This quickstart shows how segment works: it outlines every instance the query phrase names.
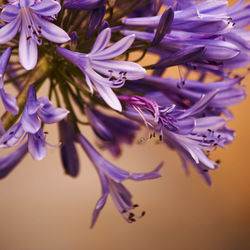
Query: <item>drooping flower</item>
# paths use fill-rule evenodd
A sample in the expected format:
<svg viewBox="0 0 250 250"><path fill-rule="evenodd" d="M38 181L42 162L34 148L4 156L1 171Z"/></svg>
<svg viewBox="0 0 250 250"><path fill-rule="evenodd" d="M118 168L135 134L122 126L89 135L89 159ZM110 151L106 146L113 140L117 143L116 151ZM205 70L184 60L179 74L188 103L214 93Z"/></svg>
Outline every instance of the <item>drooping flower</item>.
<svg viewBox="0 0 250 250"><path fill-rule="evenodd" d="M124 61L108 60L118 56L125 52L132 44L135 38L133 34L123 38L119 41L106 48L105 47L109 44L111 36L111 29L106 27L98 36L90 53L86 54L71 51L61 47L57 47L57 52L71 62L80 68L85 76L85 79L92 94L94 92L92 84L93 84L105 102L111 107L116 110L121 111L122 109L120 102L112 90L112 88L118 88L124 85L126 80L134 80L143 78L146 72L139 64L131 62ZM105 78L101 75L107 76Z"/></svg>
<svg viewBox="0 0 250 250"><path fill-rule="evenodd" d="M96 109L91 109L87 107L86 109L89 120L92 128L95 133L99 139L101 146L109 150L113 156L118 157L121 153L121 144L123 143L130 144L134 141L135 133L139 130L139 126L131 120L112 116L106 115Z"/></svg>
<svg viewBox="0 0 250 250"><path fill-rule="evenodd" d="M108 194L110 194L118 210L126 221L131 222L135 221L135 215L130 211L136 207L131 200L132 196L127 189L123 186L122 182L128 179L139 181L143 180L154 179L162 176L157 172L162 168L162 163L158 166L151 172L139 174L126 171L115 166L102 157L93 147L82 134L78 134L78 141L94 165L99 175L102 187L102 196L98 201L95 208L92 219L91 227L93 227L101 210L105 204L107 199Z"/></svg>
<svg viewBox="0 0 250 250"><path fill-rule="evenodd" d="M45 139L45 136L42 130L40 120L45 123L49 124L57 122L65 118L68 113L67 109L59 108L55 108L48 99L47 97L41 97L37 100L35 90L33 86L30 86L28 92L26 105L25 105L21 119L9 129L4 133L0 139L0 147L2 148L16 146L20 144L28 134L28 149L30 153L35 160L41 160L46 157L47 151L46 145L48 144Z"/></svg>
<svg viewBox="0 0 250 250"><path fill-rule="evenodd" d="M0 92L3 104L4 104L5 109L14 115L17 115L19 109L18 108L17 103L15 98L9 94L6 93L4 89L4 76L9 59L11 54L11 49L9 48L7 48L3 53L0 58Z"/></svg>
<svg viewBox="0 0 250 250"><path fill-rule="evenodd" d="M20 61L24 68L28 70L33 69L37 63L37 59L38 55L37 46L42 44L42 36L49 40L56 43L64 43L70 40L68 34L63 30L54 24L50 22L45 19L46 17L50 17L56 14L60 11L61 7L58 1L48 0L39 1L31 0L20 0L20 1L8 4L4 8L2 12L0 17L3 21L8 23L0 29L0 44L6 43L12 39L17 33L20 28L19 49L19 55Z"/></svg>

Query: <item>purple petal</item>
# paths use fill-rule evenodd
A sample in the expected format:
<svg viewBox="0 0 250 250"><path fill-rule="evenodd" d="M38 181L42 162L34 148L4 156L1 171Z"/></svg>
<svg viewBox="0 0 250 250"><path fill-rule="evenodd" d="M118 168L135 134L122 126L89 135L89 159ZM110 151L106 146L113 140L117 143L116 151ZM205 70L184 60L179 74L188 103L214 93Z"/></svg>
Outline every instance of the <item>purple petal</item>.
<svg viewBox="0 0 250 250"><path fill-rule="evenodd" d="M92 229L95 224L101 210L104 206L107 200L107 197L109 193L108 181L106 176L100 171L97 170L99 177L101 181L102 191L102 195L99 199L96 204L95 209L92 216L91 226L90 226Z"/></svg>
<svg viewBox="0 0 250 250"><path fill-rule="evenodd" d="M0 58L0 78L4 79L3 78L4 74L6 70L7 64L8 66L9 59L11 55L11 49L9 46L3 53ZM3 83L0 87L1 88L3 88Z"/></svg>
<svg viewBox="0 0 250 250"><path fill-rule="evenodd" d="M138 174L140 173L133 173L129 176L129 180L130 179L138 181L152 179L158 178L162 176L158 171L162 168L163 164L163 162L161 162L153 171L146 173Z"/></svg>
<svg viewBox="0 0 250 250"><path fill-rule="evenodd" d="M41 160L45 158L47 154L47 150L46 143L42 130L41 129L35 134L28 134L28 149L34 160Z"/></svg>
<svg viewBox="0 0 250 250"><path fill-rule="evenodd" d="M123 38L117 42L113 44L109 47L105 49L94 54L91 54L91 58L95 59L96 60L104 60L111 59L118 56L122 54L131 46L135 39L135 35L133 34Z"/></svg>
<svg viewBox="0 0 250 250"><path fill-rule="evenodd" d="M23 22L20 34L19 43L19 54L20 62L22 65L26 70L30 70L34 68L37 62L38 53L37 49L37 45L35 41L32 38L28 39L26 35L28 33L27 28L25 24L25 22Z"/></svg>
<svg viewBox="0 0 250 250"><path fill-rule="evenodd" d="M11 22L3 26L0 30L0 44L2 44L6 43L12 39L17 33L20 27L21 21L20 17L19 16Z"/></svg>
<svg viewBox="0 0 250 250"><path fill-rule="evenodd" d="M52 0L44 0L30 7L36 14L43 16L52 16L56 14L61 10L61 6L60 6L59 2Z"/></svg>
<svg viewBox="0 0 250 250"><path fill-rule="evenodd" d="M13 5L6 5L0 15L0 19L4 20L3 21L8 23L14 21L14 20L17 16L18 15L20 10L17 6Z"/></svg>
<svg viewBox="0 0 250 250"><path fill-rule="evenodd" d="M66 117L69 112L69 111L63 108L55 108L48 99L47 97L42 97L38 99L38 101L41 105L37 113L40 119L45 123L49 124L58 122L62 120Z"/></svg>
<svg viewBox="0 0 250 250"><path fill-rule="evenodd" d="M112 108L120 112L122 111L122 107L119 100L115 94L110 87L107 87L95 82L95 86L98 92L106 103Z"/></svg>
<svg viewBox="0 0 250 250"><path fill-rule="evenodd" d="M47 39L48 40L57 43L64 43L70 41L70 37L68 35L64 30L52 23L38 16L39 15L34 14L33 17L33 18L36 23L36 24L41 26L41 35Z"/></svg>
<svg viewBox="0 0 250 250"><path fill-rule="evenodd" d="M35 0L20 0L19 2L21 9L23 7L27 7L33 5L35 2Z"/></svg>
<svg viewBox="0 0 250 250"><path fill-rule="evenodd" d="M19 110L19 107L18 109L16 98L12 96L9 94L5 93L4 89L0 89L1 96L4 106L6 110L14 115L17 115Z"/></svg>
<svg viewBox="0 0 250 250"><path fill-rule="evenodd" d="M111 29L109 28L104 29L99 35L98 35L90 53L88 54L94 54L98 52L103 50L108 44L110 42L111 34Z"/></svg>

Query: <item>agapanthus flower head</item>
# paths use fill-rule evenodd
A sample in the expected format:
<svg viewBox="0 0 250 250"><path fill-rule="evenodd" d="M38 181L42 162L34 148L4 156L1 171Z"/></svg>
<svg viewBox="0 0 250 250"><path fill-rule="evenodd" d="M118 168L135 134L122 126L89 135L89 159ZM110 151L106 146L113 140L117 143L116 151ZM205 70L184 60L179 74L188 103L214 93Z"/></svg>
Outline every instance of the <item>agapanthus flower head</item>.
<svg viewBox="0 0 250 250"><path fill-rule="evenodd" d="M0 93L4 108L0 123L0 150L7 148L12 151L0 158L0 179L5 177L15 168L29 151L34 160L43 160L47 154L47 145L60 147L60 155L65 174L71 177L77 177L80 172L80 157L77 146L81 146L95 167L101 183L102 194L94 210L91 225L93 227L110 194L118 211L127 222L131 223L144 216L145 212L137 213L134 209L139 205L132 203L132 195L123 183L127 180L139 181L159 178L162 163L151 172L143 173L136 173L119 168L103 157L85 137L86 131L95 133L99 148L108 150L114 157L121 156L123 143L131 146L139 130L144 128L149 133L138 142L142 145L150 140L176 151L180 157L184 170L188 175L191 164L207 183L211 186L210 172L219 168L219 162L210 157L210 153L219 148L224 148L234 140L234 132L226 124L234 118L229 108L241 102L246 96L244 77L250 70L247 68L250 61L250 33L246 28L250 23L250 3L240 0L230 7L227 0L108 0L8 0L1 4L0 45ZM43 125L58 123L60 142L56 145L48 144ZM48 90L48 96L37 98L36 93L39 89ZM16 98L8 93L13 86L17 93ZM172 70L174 66L179 73L173 77ZM234 70L242 67L246 69L239 72ZM92 130L85 130L86 126L90 126ZM16 58L19 52L20 63ZM6 84L11 85L8 91Z"/></svg>
<svg viewBox="0 0 250 250"><path fill-rule="evenodd" d="M37 62L38 51L37 50L37 45L42 45L42 36L49 40L56 43L64 43L70 40L68 34L62 29L45 19L48 17L51 17L59 12L61 8L58 1L48 0L39 1L31 0L20 0L13 3L11 3L5 6L0 16L3 21L8 23L0 29L0 44L4 44L11 40L17 33L20 28L19 49L19 55L20 61L24 68L28 70L33 69Z"/></svg>
<svg viewBox="0 0 250 250"><path fill-rule="evenodd" d="M71 51L61 47L57 47L57 52L71 62L80 68L85 76L85 79L91 92L94 93L93 84L106 103L115 110L121 111L122 107L118 99L112 90L112 88L119 88L124 85L126 80L134 80L143 78L146 72L139 64L132 62L125 61L109 60L122 54L131 46L134 41L135 36L133 34L125 37L110 46L106 48L110 41L111 35L111 29L106 27L98 36L93 46L91 51L87 54ZM105 78L101 75L107 76Z"/></svg>

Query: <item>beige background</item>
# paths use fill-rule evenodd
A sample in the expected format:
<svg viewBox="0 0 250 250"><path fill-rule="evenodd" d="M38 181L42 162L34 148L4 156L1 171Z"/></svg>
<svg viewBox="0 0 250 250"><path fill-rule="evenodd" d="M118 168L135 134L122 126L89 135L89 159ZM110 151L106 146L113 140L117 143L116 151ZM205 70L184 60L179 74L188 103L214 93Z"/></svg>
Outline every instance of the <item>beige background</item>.
<svg viewBox="0 0 250 250"><path fill-rule="evenodd" d="M129 148L124 146L124 155L118 160L108 158L122 168L140 172L152 169L163 159L165 163L162 173L164 177L158 180L134 183L129 180L126 184L134 195L134 202L140 204L141 209L145 209L147 213L144 218L133 224L127 224L116 210L110 198L103 210L94 229L89 229L92 211L100 194L100 184L94 169L82 150L78 147L81 158L81 173L79 177L74 179L64 175L61 165L57 148L50 148L47 158L40 162L32 161L30 155L5 179L0 182L0 250L97 250L102 249L115 250L119 249L126 250L166 250L243 250L250 249L250 197L249 193L250 173L250 117L249 112L250 98L232 109L236 119L230 123L230 127L237 131L237 136L233 144L229 146L227 150L221 150L212 155L212 159L222 159L221 167L216 171L212 173L213 183L212 189L206 186L196 172L191 171L191 177L186 177L181 167L181 163L177 155L162 145L157 145L153 140L143 145L136 145ZM59 140L51 135L57 130L49 127L48 141L55 143ZM94 141L89 130L83 130L86 136ZM249 75L244 82L250 84L250 79Z"/></svg>

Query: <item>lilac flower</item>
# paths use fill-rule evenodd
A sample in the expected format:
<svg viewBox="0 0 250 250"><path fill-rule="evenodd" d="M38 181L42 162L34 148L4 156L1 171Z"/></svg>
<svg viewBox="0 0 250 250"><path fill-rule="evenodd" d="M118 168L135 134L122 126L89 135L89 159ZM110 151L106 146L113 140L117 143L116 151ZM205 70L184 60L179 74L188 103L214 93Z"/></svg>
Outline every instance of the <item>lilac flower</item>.
<svg viewBox="0 0 250 250"><path fill-rule="evenodd" d="M118 157L121 153L121 143L131 144L135 136L135 132L139 129L138 125L131 121L127 119L110 116L106 115L103 113L95 109L91 109L87 107L86 109L89 120L92 128L97 136L100 140L101 146L108 149L113 156Z"/></svg>
<svg viewBox="0 0 250 250"><path fill-rule="evenodd" d="M21 119L7 131L4 133L0 139L0 147L4 148L19 145L24 139L28 134L28 149L30 153L35 160L42 160L46 156L47 152L46 144L48 144L45 139L44 133L43 133L40 120L45 123L49 124L57 122L65 118L68 113L68 111L62 108L55 108L50 102L47 97L42 97L37 99L34 87L30 86L28 93L27 100Z"/></svg>
<svg viewBox="0 0 250 250"><path fill-rule="evenodd" d="M76 9L91 10L96 9L102 6L106 1L107 0L69 0L64 3L64 7L70 9Z"/></svg>
<svg viewBox="0 0 250 250"><path fill-rule="evenodd" d="M49 40L56 43L64 43L70 40L70 39L66 32L44 18L52 16L58 13L61 9L60 5L57 1L49 0L38 1L32 0L20 0L20 1L8 4L4 8L2 12L0 17L3 21L8 23L0 29L0 44L6 43L12 39L17 33L20 28L19 49L19 55L20 61L24 68L28 70L33 69L37 62L37 45L42 45L42 36Z"/></svg>
<svg viewBox="0 0 250 250"><path fill-rule="evenodd" d="M102 186L102 194L101 198L97 201L96 207L94 211L92 220L91 227L93 227L101 210L105 204L107 199L108 194L110 194L119 212L122 214L123 218L129 222L135 221L135 216L130 211L136 207L132 204L131 199L132 197L128 190L120 183L123 181L129 179L138 181L143 180L159 178L161 176L158 172L162 166L162 162L157 168L155 168L152 172L140 174L128 172L117 167L112 164L103 158L93 147L87 140L84 136L79 134L78 136L78 140L81 145L88 156L95 166L100 178Z"/></svg>
<svg viewBox="0 0 250 250"><path fill-rule="evenodd" d="M202 96L202 98L193 106L186 110L179 110L173 105L159 106L155 100L136 96L120 96L119 99L128 106L128 109L123 112L128 118L143 122L147 128L160 134L160 138L170 146L170 148L177 150L183 160L183 164L186 169L186 161L189 161L204 178L209 185L212 183L207 172L218 167L218 164L208 159L204 152L213 150L218 146L223 147L232 141L234 137L233 132L225 127L226 119L219 116L202 117L196 116L203 111L218 92L218 90Z"/></svg>
<svg viewBox="0 0 250 250"><path fill-rule="evenodd" d="M19 109L18 108L17 103L15 98L9 94L6 93L4 89L4 76L6 69L11 53L11 49L9 48L7 48L3 53L0 58L0 92L3 104L4 104L5 109L14 115L17 115Z"/></svg>
<svg viewBox="0 0 250 250"><path fill-rule="evenodd" d="M111 88L118 88L124 85L126 80L134 80L138 79L143 78L146 72L141 66L135 63L131 62L124 61L108 60L109 59L114 58L122 54L130 47L134 40L134 34L130 35L123 38L119 41L113 44L107 48L105 48L110 41L111 33L111 29L107 28L98 35L96 40L90 53L89 54L85 54L71 51L61 47L57 47L57 52L68 60L73 63L80 68L84 75L87 84L90 89L91 93L93 93L93 88L92 84L94 84L96 89L107 104L114 109L120 111L122 110L121 104ZM108 77L103 77L102 75L106 76Z"/></svg>

